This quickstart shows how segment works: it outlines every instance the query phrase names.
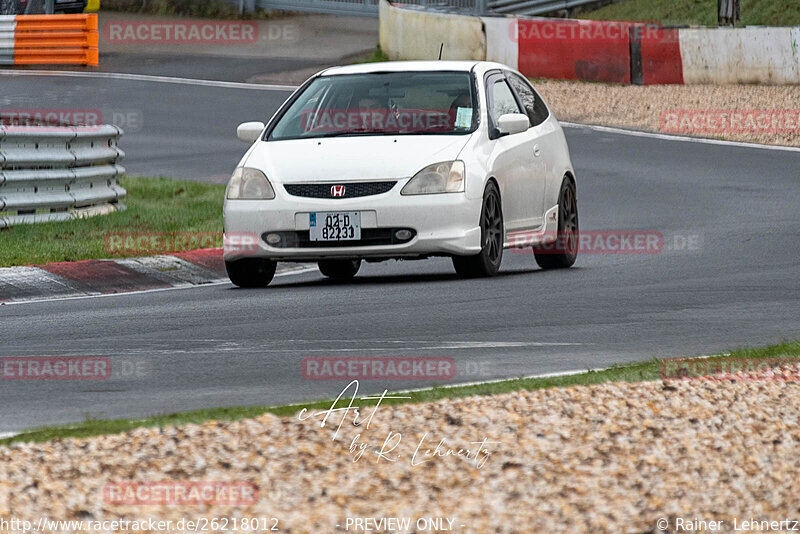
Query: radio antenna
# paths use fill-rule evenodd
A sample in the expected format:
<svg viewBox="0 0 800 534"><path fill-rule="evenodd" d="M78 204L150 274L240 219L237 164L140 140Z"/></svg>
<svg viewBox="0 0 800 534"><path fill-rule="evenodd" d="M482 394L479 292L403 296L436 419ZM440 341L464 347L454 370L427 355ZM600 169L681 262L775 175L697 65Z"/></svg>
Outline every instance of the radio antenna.
<svg viewBox="0 0 800 534"><path fill-rule="evenodd" d="M442 59L443 43L443 41L440 46L439 57L438 55L438 60L440 60Z"/></svg>

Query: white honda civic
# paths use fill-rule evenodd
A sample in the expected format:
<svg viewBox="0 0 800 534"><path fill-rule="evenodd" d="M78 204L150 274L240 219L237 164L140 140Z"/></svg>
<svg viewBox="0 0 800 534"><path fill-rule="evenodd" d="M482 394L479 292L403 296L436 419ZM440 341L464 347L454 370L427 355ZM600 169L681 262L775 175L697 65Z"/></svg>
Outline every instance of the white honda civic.
<svg viewBox="0 0 800 534"><path fill-rule="evenodd" d="M499 63L468 61L415 61L364 64L327 69L308 80L281 106L268 123L254 122L239 125L238 138L252 144L235 170L226 189L224 259L231 282L240 287L266 286L273 278L277 261L318 262L321 273L333 279L353 278L363 261L451 256L457 274L467 277L496 275L506 247L532 248L541 268L560 268L572 266L577 256L578 219L575 176L563 130L538 93L520 73Z"/></svg>

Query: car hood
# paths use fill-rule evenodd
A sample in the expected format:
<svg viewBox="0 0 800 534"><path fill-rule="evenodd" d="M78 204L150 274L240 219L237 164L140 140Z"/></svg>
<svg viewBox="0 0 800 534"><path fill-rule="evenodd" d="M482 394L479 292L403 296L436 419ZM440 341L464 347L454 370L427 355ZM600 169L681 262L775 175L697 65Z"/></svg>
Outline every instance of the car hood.
<svg viewBox="0 0 800 534"><path fill-rule="evenodd" d="M469 139L469 135L410 135L398 136L344 137L258 142L241 165L261 169L272 182L284 183L378 179L398 179L411 177L427 165L442 161L455 160Z"/></svg>

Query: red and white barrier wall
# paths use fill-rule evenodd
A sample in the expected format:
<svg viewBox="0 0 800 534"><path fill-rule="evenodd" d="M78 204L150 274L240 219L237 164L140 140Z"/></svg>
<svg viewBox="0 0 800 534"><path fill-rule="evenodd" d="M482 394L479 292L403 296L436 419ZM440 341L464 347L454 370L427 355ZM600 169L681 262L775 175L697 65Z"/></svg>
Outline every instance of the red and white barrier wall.
<svg viewBox="0 0 800 534"><path fill-rule="evenodd" d="M800 84L800 28L664 28L656 25L624 22L521 18L484 18L488 60L505 62L531 77L645 84L718 84L735 83ZM517 62L507 61L516 55Z"/></svg>
<svg viewBox="0 0 800 534"><path fill-rule="evenodd" d="M643 84L753 83L774 84L800 84L800 28L664 28L653 24L522 17L475 17L445 14L400 7L381 0L380 40L382 49L392 59L436 59L441 41L445 41L444 58L474 59L496 61L516 68L529 77ZM483 22L481 35L475 35L477 21Z"/></svg>
<svg viewBox="0 0 800 534"><path fill-rule="evenodd" d="M583 80L617 83L661 84L670 83L683 83L680 49L677 30L662 29L655 26L622 22L607 22L561 19L535 18L505 18L483 17L487 44L486 59L507 64L516 68L528 76L558 79Z"/></svg>
<svg viewBox="0 0 800 534"><path fill-rule="evenodd" d="M748 27L733 29L701 29L689 28L680 30L680 44L685 83L754 83L777 84L800 84L800 27Z"/></svg>

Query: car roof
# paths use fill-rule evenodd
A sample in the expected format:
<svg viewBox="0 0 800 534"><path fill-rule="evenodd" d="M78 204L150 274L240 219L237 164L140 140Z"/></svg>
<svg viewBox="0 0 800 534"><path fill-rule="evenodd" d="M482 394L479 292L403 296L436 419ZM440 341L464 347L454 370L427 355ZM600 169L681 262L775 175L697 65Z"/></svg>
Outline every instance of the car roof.
<svg viewBox="0 0 800 534"><path fill-rule="evenodd" d="M477 66L488 68L509 68L498 63L470 60L464 61L442 60L429 61L400 61L354 64L355 65L332 67L319 74L323 76L347 74L361 74L382 72L443 71L468 72Z"/></svg>

